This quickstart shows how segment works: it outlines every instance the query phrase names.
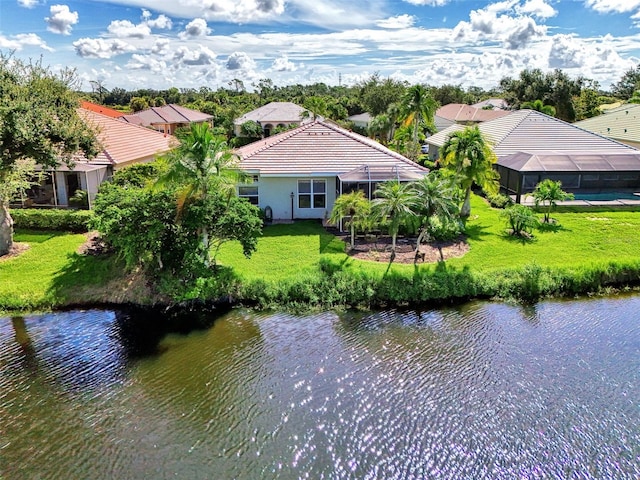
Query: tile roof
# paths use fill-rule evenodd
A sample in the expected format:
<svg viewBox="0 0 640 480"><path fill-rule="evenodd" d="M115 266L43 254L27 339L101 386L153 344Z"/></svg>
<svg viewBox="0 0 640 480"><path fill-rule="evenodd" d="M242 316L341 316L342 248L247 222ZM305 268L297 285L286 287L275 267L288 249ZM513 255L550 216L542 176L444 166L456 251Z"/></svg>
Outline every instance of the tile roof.
<svg viewBox="0 0 640 480"><path fill-rule="evenodd" d="M601 135L610 138L622 141L627 141L640 143L640 104L628 104L609 110L604 114L577 122L574 125L584 129Z"/></svg>
<svg viewBox="0 0 640 480"><path fill-rule="evenodd" d="M501 110L484 110L470 105L453 103L440 107L436 112L437 116L459 123L476 122L481 122L488 121L508 115L509 112Z"/></svg>
<svg viewBox="0 0 640 480"><path fill-rule="evenodd" d="M198 122L205 122L213 119L213 116L205 113L194 110L175 104L169 104L158 107L152 107L148 109L140 111L130 115L121 115L121 119L127 122L137 125L147 126L169 124L174 124Z"/></svg>
<svg viewBox="0 0 640 480"><path fill-rule="evenodd" d="M595 153L587 151L581 152L564 152L557 151L533 153L519 152L499 158L497 164L521 172L573 172L640 171L640 151L633 153Z"/></svg>
<svg viewBox="0 0 640 480"><path fill-rule="evenodd" d="M81 108L105 115L114 118L118 118L122 116L123 112L101 105L82 100L81 103Z"/></svg>
<svg viewBox="0 0 640 480"><path fill-rule="evenodd" d="M285 176L306 175L336 175L354 170L364 166L370 166L406 169L419 174L427 174L428 170L373 140L342 128L331 123L317 120L292 130L249 144L236 150L241 159L240 168L249 171L259 171L261 175Z"/></svg>
<svg viewBox="0 0 640 480"><path fill-rule="evenodd" d="M94 127L97 131L98 138L103 148L99 155L89 163L98 164L118 165L137 161L146 160L154 155L167 152L178 142L174 137L143 127L134 125L88 110L80 109L79 113L88 125ZM87 161L79 157L76 161Z"/></svg>
<svg viewBox="0 0 640 480"><path fill-rule="evenodd" d="M518 110L498 119L478 124L480 130L492 144L495 153L499 157L515 153L521 151L534 153L552 150L557 151L624 153L634 153L639 151L626 145L585 130L577 126L532 110ZM464 126L456 124L426 139L426 143L439 147L445 143L449 135L455 131L464 130Z"/></svg>
<svg viewBox="0 0 640 480"><path fill-rule="evenodd" d="M234 120L234 124L240 125L248 121L254 121L262 124L269 123L277 123L281 122L294 123L302 123L302 114L306 109L292 102L272 102L249 112Z"/></svg>
<svg viewBox="0 0 640 480"><path fill-rule="evenodd" d="M503 99L499 98L491 98L471 105L476 108L482 109L489 106L493 107L493 109L507 110L509 108L509 104Z"/></svg>

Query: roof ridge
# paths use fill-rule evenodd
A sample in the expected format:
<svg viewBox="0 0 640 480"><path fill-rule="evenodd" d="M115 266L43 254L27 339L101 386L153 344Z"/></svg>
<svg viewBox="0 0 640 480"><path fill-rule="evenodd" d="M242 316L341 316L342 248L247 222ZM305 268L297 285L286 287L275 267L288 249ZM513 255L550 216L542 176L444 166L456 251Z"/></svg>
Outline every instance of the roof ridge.
<svg viewBox="0 0 640 480"><path fill-rule="evenodd" d="M237 149L235 150L241 150L242 148L251 146L253 143L264 142L259 148L256 148L246 155L242 155L243 159L249 158L266 149L276 145L308 128L316 122L311 122L306 124L303 124L295 128L278 134L273 136L270 136L265 139L259 140L256 142L251 143ZM273 141L269 141L270 138Z"/></svg>

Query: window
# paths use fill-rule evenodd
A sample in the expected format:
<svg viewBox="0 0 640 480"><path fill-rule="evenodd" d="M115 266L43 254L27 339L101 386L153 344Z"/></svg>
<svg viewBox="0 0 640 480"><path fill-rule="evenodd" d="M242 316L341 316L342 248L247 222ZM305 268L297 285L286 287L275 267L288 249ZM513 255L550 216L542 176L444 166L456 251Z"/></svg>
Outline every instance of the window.
<svg viewBox="0 0 640 480"><path fill-rule="evenodd" d="M259 203L258 186L250 185L248 186L244 185L238 187L238 195L240 198L244 198L248 200L252 205L258 205Z"/></svg>
<svg viewBox="0 0 640 480"><path fill-rule="evenodd" d="M298 204L299 208L326 208L326 184L325 180L298 180Z"/></svg>

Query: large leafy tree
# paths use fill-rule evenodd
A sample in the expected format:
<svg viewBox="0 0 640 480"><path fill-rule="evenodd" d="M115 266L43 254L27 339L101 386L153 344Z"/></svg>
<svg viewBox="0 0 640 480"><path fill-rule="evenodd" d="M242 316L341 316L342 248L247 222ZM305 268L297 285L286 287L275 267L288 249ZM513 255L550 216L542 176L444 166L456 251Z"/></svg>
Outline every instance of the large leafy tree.
<svg viewBox="0 0 640 480"><path fill-rule="evenodd" d="M244 179L244 174L238 169L238 158L228 147L225 140L213 134L207 123L191 124L190 128L177 134L181 144L166 156L168 163L168 168L165 174L156 182L156 188L161 188L171 184L178 187L177 200L177 213L179 218L190 204L207 201L208 197L214 194L222 195L228 199L235 195L235 185ZM210 234L208 225L204 222L199 231L202 248L203 260L207 266L210 262Z"/></svg>
<svg viewBox="0 0 640 480"><path fill-rule="evenodd" d="M461 218L468 218L471 212L470 197L472 187L475 183L487 193L497 193L499 188L498 179L498 174L493 168L493 164L498 160L490 145L484 138L477 125L467 127L463 130L452 133L440 150L440 155L443 167L457 177L464 192L464 199L460 213Z"/></svg>
<svg viewBox="0 0 640 480"><path fill-rule="evenodd" d="M562 190L562 186L560 181L556 181L549 179L545 179L536 185L534 192L532 193L536 207L542 206L544 209L544 223L550 223L550 214L559 201L569 200L574 198L574 195L566 192Z"/></svg>
<svg viewBox="0 0 640 480"><path fill-rule="evenodd" d="M612 93L621 99L624 100L631 98L636 90L640 89L640 63L637 66L626 71L619 81L612 88Z"/></svg>
<svg viewBox="0 0 640 480"><path fill-rule="evenodd" d="M529 109L537 111L553 117L556 113L555 108L551 105L545 105L542 100L538 99L532 102L524 102L520 105L521 109Z"/></svg>
<svg viewBox="0 0 640 480"><path fill-rule="evenodd" d="M406 84L389 78L383 79L376 73L358 85L359 91L359 100L364 110L374 116L385 113L390 105L398 101L402 96L406 89Z"/></svg>
<svg viewBox="0 0 640 480"><path fill-rule="evenodd" d="M388 221L388 227L389 233L392 239L392 258L395 256L397 236L401 225L409 218L415 215L415 211L419 200L410 183L401 183L397 181L389 181L378 185L375 193L376 197L372 202L372 208L374 215L382 221Z"/></svg>
<svg viewBox="0 0 640 480"><path fill-rule="evenodd" d="M17 163L24 160L30 159L43 166L55 167L62 162L71 163L73 156L79 152L90 158L97 154L99 147L95 133L83 122L78 113L79 101L72 88L76 83L75 72L68 70L56 74L39 63L24 63L10 56L0 55L0 183L8 183L14 174ZM10 250L13 240L13 223L7 207L13 193L6 191L0 200L0 255L4 255Z"/></svg>

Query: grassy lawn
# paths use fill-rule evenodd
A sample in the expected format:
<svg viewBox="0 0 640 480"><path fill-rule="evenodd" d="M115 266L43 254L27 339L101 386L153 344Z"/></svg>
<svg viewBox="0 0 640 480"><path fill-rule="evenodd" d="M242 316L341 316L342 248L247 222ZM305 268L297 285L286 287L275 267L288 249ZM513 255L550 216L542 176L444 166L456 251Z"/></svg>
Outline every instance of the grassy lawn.
<svg viewBox="0 0 640 480"><path fill-rule="evenodd" d="M535 231L532 239L527 241L507 235L505 221L499 217L499 210L493 209L481 198L475 196L472 200L472 215L467 225L468 242L471 248L464 257L447 260L447 266L459 268L468 267L476 271L504 270L534 263L542 267L575 268L586 265L607 263L611 261L640 261L640 209L633 211L611 211L597 212L583 211L556 213L552 215L559 223ZM219 262L232 267L241 278L252 280L278 281L299 276L317 270L321 256L330 256L334 261L343 262L350 269L361 269L372 273L377 272L381 275L388 272L414 272L414 265L391 264L368 262L348 258L344 251L344 243L326 233L317 222L300 222L292 225L275 225L266 227L258 246L258 251L249 259L244 258L238 245L230 244L223 246L218 258ZM419 265L420 269L434 268L434 265Z"/></svg>
<svg viewBox="0 0 640 480"><path fill-rule="evenodd" d="M13 241L28 243L30 248L15 258L0 260L0 310L35 309L45 309L68 302L82 300L87 288L103 287L115 275L113 263L102 259L77 255L76 250L86 239L84 235L57 232L17 231Z"/></svg>

